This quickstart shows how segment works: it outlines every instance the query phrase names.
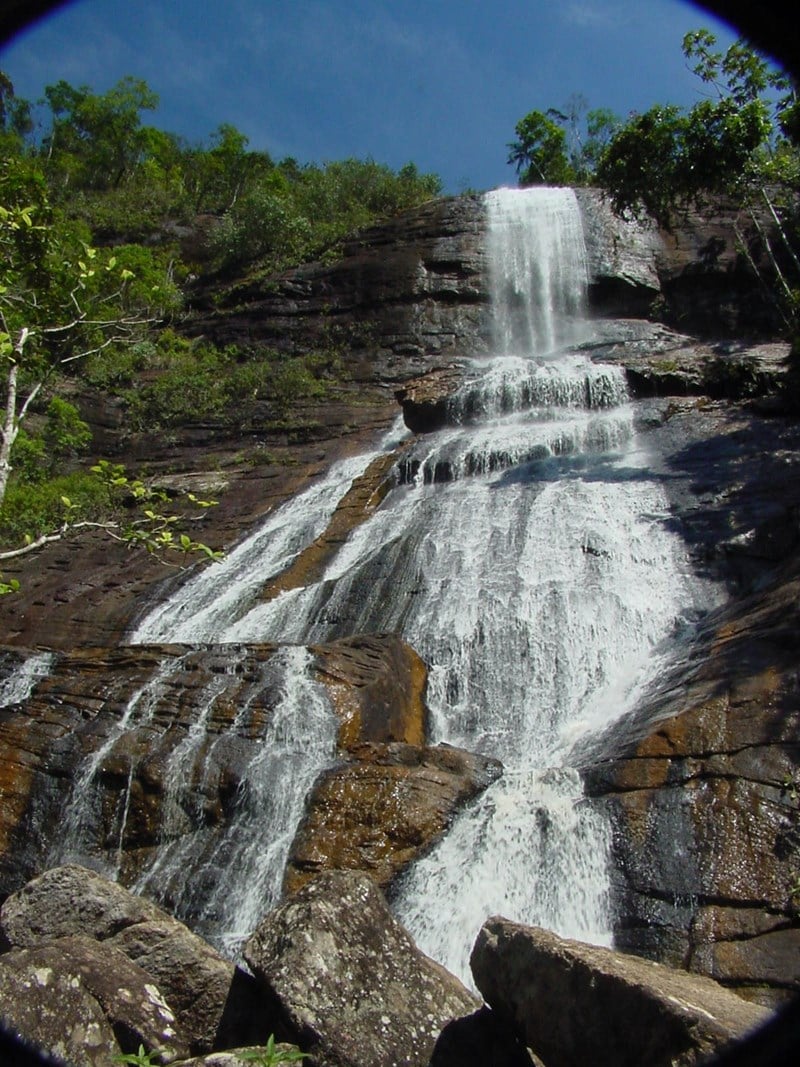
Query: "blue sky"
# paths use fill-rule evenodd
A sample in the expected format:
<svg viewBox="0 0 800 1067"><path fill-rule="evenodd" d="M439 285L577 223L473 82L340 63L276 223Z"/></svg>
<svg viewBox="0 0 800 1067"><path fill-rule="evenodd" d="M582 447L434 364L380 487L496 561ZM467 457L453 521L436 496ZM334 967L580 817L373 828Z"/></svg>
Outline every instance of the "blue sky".
<svg viewBox="0 0 800 1067"><path fill-rule="evenodd" d="M160 109L147 121L199 143L223 122L231 122L250 138L250 148L267 150L276 159L293 155L300 163L367 156L396 168L411 160L422 170L440 173L448 193L515 183L515 173L505 162L515 123L533 108L563 107L573 93L583 94L590 107L607 107L623 116L661 101L690 105L698 99L699 82L687 71L681 52L682 34L701 25L712 28L725 48L735 36L706 12L680 0L74 0L3 47L0 62L21 97L39 99L45 86L62 79L103 92L126 74L142 78L160 95Z"/></svg>

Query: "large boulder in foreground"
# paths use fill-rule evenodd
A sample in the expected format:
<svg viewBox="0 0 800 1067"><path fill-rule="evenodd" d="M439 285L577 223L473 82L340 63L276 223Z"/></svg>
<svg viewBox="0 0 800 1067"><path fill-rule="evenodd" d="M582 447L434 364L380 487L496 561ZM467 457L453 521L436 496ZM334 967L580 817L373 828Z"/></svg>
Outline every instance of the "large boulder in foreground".
<svg viewBox="0 0 800 1067"><path fill-rule="evenodd" d="M121 957L149 977L175 1013L176 1028L188 1034L187 1052L199 1053L219 1048L262 1043L275 1027L254 980L160 908L90 870L70 865L51 869L8 898L0 911L0 936L14 949L31 949L80 938L102 943L102 951L108 959Z"/></svg>
<svg viewBox="0 0 800 1067"><path fill-rule="evenodd" d="M185 1057L189 1049L185 1038L179 1031L174 1014L150 976L131 961L120 950L84 937L67 937L26 949L13 950L0 957L0 1016L6 1026L35 1045L67 1059L70 1064L108 1064L121 1053L135 1053L141 1043L146 1048L159 1050L161 1063Z"/></svg>
<svg viewBox="0 0 800 1067"><path fill-rule="evenodd" d="M561 938L551 932L495 917L485 922L472 952L471 965L476 984L494 1012L515 1028L529 1047L551 1067L643 1067L690 1067L730 1044L769 1018L767 1010L749 1003L710 980L607 949Z"/></svg>
<svg viewBox="0 0 800 1067"><path fill-rule="evenodd" d="M353 872L327 872L306 886L263 920L245 946L244 956L255 974L278 1000L292 1029L302 1036L301 1045L313 1054L315 1063L327 1067L428 1067L443 1030L480 1009L480 1002L457 979L417 949L406 931L392 916L381 892L367 876Z"/></svg>

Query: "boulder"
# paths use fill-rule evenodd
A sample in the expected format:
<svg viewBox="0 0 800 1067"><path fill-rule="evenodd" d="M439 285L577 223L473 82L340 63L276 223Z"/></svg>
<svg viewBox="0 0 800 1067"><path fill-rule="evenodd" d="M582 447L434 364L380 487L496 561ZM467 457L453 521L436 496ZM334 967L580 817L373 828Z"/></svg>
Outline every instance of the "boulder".
<svg viewBox="0 0 800 1067"><path fill-rule="evenodd" d="M124 957L160 989L174 1011L179 1029L187 1035L187 1053L261 1042L274 1029L273 1020L252 978L160 908L92 871L72 865L49 870L6 900L0 913L0 933L12 948L29 948L80 935L103 943L102 952Z"/></svg>
<svg viewBox="0 0 800 1067"><path fill-rule="evenodd" d="M285 891L291 893L323 870L359 870L367 873L386 891L398 875L447 830L456 812L500 775L500 762L447 746L425 748L399 743L362 745L352 751L354 762L339 765L324 773L317 781L309 799L306 817L298 830L291 849L284 884Z"/></svg>
<svg viewBox="0 0 800 1067"><path fill-rule="evenodd" d="M711 980L603 948L561 938L551 932L493 917L484 924L472 952L471 967L477 986L495 1013L514 1027L527 1044L550 1067L583 1067L589 1063L600 1067L689 1067L733 1043L738 1037L762 1024L770 1016L764 1009L748 1003Z"/></svg>
<svg viewBox="0 0 800 1067"><path fill-rule="evenodd" d="M427 666L418 654L396 634L356 635L322 645L312 646L319 680L324 684L341 724L339 730L339 746L345 750L354 750L364 743L402 742L413 745L424 745L426 734L427 706L425 702L425 690L427 683Z"/></svg>
<svg viewBox="0 0 800 1067"><path fill-rule="evenodd" d="M68 969L62 972L58 953L34 951L33 961L28 950L0 957L0 1018L3 1038L2 1051L11 1058L6 1062L32 1064L43 1062L49 1067L67 1062L74 1067L108 1067L120 1050L112 1028L98 1002Z"/></svg>
<svg viewBox="0 0 800 1067"><path fill-rule="evenodd" d="M367 876L351 872L328 872L311 882L263 920L244 948L245 960L279 1003L293 1030L302 1035L302 1044L322 1067L427 1067L443 1029L454 1020L475 1013L480 1003L457 979L419 951L403 927L392 916L381 892Z"/></svg>
<svg viewBox="0 0 800 1067"><path fill-rule="evenodd" d="M187 1056L189 1048L172 1011L150 976L116 948L82 937L64 937L27 949L13 950L0 957L0 1015L12 1029L37 1046L60 1054L72 1061L108 1064L114 1054L135 1052L141 1043L147 1049L158 1049L163 1063ZM102 1026L88 998L94 1001L106 1026ZM82 1042L87 1051L79 1052Z"/></svg>

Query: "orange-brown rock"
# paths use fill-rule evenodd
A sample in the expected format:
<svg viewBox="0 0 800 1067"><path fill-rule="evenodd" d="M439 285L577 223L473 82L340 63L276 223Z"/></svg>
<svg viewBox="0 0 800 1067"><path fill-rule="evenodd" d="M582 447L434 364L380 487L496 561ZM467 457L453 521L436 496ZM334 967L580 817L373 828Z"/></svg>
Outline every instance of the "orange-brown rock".
<svg viewBox="0 0 800 1067"><path fill-rule="evenodd" d="M79 856L115 871L127 886L149 868L163 842L209 856L240 821L267 733L282 698L282 677L273 659L281 646L266 645L130 646L55 654L49 675L39 679L29 697L0 710L0 895L11 893L47 866L75 858L58 852L82 796L88 798L79 839ZM345 867L366 870L384 884L443 833L458 807L485 787L500 772L497 762L446 748L425 748L427 710L424 697L428 669L418 655L396 635L352 637L309 649L311 673L326 689L339 720L338 747L348 762L335 768L313 792L295 866L299 870ZM13 667L20 655L13 649L7 663Z"/></svg>
<svg viewBox="0 0 800 1067"><path fill-rule="evenodd" d="M349 751L362 742L403 742L413 745L424 745L427 728L427 709L424 698L427 681L427 666L412 648L395 635L359 635L314 648L320 680L325 684L341 722L340 747Z"/></svg>
<svg viewBox="0 0 800 1067"><path fill-rule="evenodd" d="M591 792L607 797L615 819L620 902L625 919L617 938L620 946L715 978L758 1001L772 1005L800 988L800 933L797 883L800 859L800 669L797 639L800 628L800 567L787 569L781 580L712 616L686 660L661 681L660 691L627 728L628 740L620 752L586 772Z"/></svg>
<svg viewBox="0 0 800 1067"><path fill-rule="evenodd" d="M358 870L369 874L385 891L402 871L447 830L457 810L499 776L501 769L499 762L446 746L423 748L406 744L362 744L352 751L353 761L332 769L320 776L310 798L308 813L295 838L287 866L284 888L290 894L324 870Z"/></svg>
<svg viewBox="0 0 800 1067"><path fill-rule="evenodd" d="M327 564L355 528L367 521L386 496L394 483L391 472L400 454L404 451L406 446L401 446L391 452L380 455L371 463L363 474L356 478L336 507L326 528L312 543L302 550L290 566L267 583L262 592L262 599L269 600L286 591L311 584L321 577Z"/></svg>

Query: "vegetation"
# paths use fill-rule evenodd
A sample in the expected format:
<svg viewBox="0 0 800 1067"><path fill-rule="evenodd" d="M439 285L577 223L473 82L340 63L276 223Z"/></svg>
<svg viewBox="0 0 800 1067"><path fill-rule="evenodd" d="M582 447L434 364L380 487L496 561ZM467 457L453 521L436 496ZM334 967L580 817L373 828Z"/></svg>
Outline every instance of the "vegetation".
<svg viewBox="0 0 800 1067"><path fill-rule="evenodd" d="M265 1047L257 1049L249 1049L238 1053L238 1058L245 1063L255 1064L255 1067L276 1067L281 1064L288 1063L297 1063L309 1057L309 1054L301 1052L296 1046L280 1046L276 1044L274 1035L270 1034Z"/></svg>
<svg viewBox="0 0 800 1067"><path fill-rule="evenodd" d="M517 140L509 144L509 162L515 164L522 184L595 184L606 190L617 213L638 215L645 212L669 229L681 213L712 195L725 194L740 209L742 220L755 233L771 265L771 276L787 328L796 330L800 276L800 225L797 194L800 183L800 106L796 82L773 68L741 40L722 53L716 50L716 37L703 28L685 34L682 51L706 94L689 110L665 102L622 122L607 111L588 111L582 98L573 99L565 110L532 111L516 125ZM779 236L780 248L773 248L762 220L768 218ZM739 234L741 251L757 267L744 229Z"/></svg>
<svg viewBox="0 0 800 1067"><path fill-rule="evenodd" d="M262 422L288 424L293 403L324 396L344 373L335 347L291 357L260 347L222 349L181 336L182 288L191 274L195 281L249 271L264 275L318 256L335 256L339 242L350 232L439 194L440 181L409 164L396 172L369 159L302 165L290 158L275 163L267 152L249 150L247 137L232 125L223 123L203 145L193 145L144 121L159 101L145 82L127 76L104 94L62 81L45 88L43 99L35 105L16 96L10 80L0 72L0 530L0 561L24 554L88 525L159 554L176 549L213 557L215 553L186 533L185 522L208 502L172 499L118 468L91 461L91 432L72 402L87 386L116 396L125 410L128 432L167 436L188 420L211 419L235 424L258 415ZM177 238L188 231L197 235L187 253ZM0 594L13 591L16 583L0 578Z"/></svg>

